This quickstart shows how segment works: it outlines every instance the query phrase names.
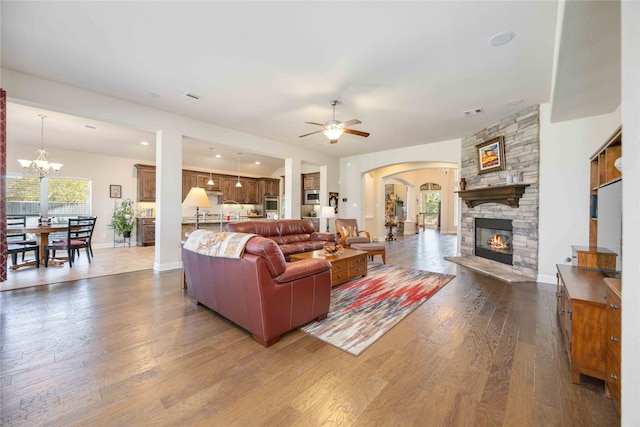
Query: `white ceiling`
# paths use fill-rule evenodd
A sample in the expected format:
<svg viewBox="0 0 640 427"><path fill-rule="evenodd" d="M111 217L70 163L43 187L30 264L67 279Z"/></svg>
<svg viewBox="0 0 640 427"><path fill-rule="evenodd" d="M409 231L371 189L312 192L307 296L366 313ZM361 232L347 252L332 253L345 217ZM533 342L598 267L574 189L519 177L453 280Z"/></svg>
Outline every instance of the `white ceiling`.
<svg viewBox="0 0 640 427"><path fill-rule="evenodd" d="M339 157L465 137L518 110L551 100L558 3L554 1L280 2L273 1L241 2L26 2L1 1L2 67L194 118L277 141L298 145ZM581 74L567 65L582 55L595 56L599 61L586 61L595 69L601 64L619 63L619 51L611 48L616 39L605 35L619 33L619 2L579 2L579 7L567 7L562 17L563 27L555 83L553 116L560 118L569 115L577 102L590 104L589 115L610 112L619 104L619 92L608 88L617 82L599 82L597 99L588 99L589 87L574 87ZM153 134L47 111L46 146L153 160L153 148L138 145L143 138L153 142ZM8 108L9 143L40 143L40 109L11 103ZM372 133L368 138L344 134L337 144L332 144L321 134L297 138L318 129L304 121L325 122L331 118L330 100L339 99L335 117L342 121L357 118L363 123L352 128ZM207 142L186 140L183 163L210 169L214 162ZM507 45L492 47L487 43L494 33L513 31L516 37ZM264 169L255 173L268 175L283 164L282 159L263 159ZM215 145L215 151L236 158L238 149ZM463 111L482 107L484 114L465 118ZM594 15L604 25L576 25ZM585 36L608 39L609 43L584 43ZM197 103L183 96L189 91L203 97ZM245 148L242 160L250 164L250 147ZM513 99L523 99L520 105L508 105Z"/></svg>

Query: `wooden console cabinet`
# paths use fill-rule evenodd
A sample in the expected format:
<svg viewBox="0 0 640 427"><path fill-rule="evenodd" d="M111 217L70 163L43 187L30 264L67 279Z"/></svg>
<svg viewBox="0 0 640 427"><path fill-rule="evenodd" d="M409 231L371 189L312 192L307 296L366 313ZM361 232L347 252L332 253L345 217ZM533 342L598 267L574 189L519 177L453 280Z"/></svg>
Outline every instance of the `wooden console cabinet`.
<svg viewBox="0 0 640 427"><path fill-rule="evenodd" d="M606 327L607 346L605 394L612 399L619 414L621 407L621 312L622 308L621 301L621 279L606 278L604 280L607 285Z"/></svg>
<svg viewBox="0 0 640 427"><path fill-rule="evenodd" d="M607 320L606 303L607 287L604 281L605 276L602 272L586 270L571 265L557 265L558 272L557 297L557 314L569 360L572 382L580 385L582 374L605 380L607 364Z"/></svg>

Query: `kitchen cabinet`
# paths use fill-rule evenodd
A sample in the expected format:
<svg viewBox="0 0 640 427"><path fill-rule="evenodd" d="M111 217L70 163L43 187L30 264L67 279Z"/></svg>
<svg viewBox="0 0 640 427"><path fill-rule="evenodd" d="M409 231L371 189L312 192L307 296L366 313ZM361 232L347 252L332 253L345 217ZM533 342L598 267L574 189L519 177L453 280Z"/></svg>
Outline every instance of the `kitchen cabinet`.
<svg viewBox="0 0 640 427"><path fill-rule="evenodd" d="M222 177L222 187L223 197L225 201L236 201L243 204L246 197L246 179L242 178L238 179L237 177ZM242 184L242 187L237 187L235 186L238 181Z"/></svg>
<svg viewBox="0 0 640 427"><path fill-rule="evenodd" d="M197 187L204 188L208 191L221 191L221 176L198 173L197 176ZM213 180L213 185L209 185L207 184L210 178Z"/></svg>
<svg viewBox="0 0 640 427"><path fill-rule="evenodd" d="M265 196L279 196L279 180L275 179L261 178L258 181L258 203L262 204Z"/></svg>
<svg viewBox="0 0 640 427"><path fill-rule="evenodd" d="M182 176L182 202L186 198L191 188L196 187L197 185L197 176L195 173L188 171L183 171Z"/></svg>
<svg viewBox="0 0 640 427"><path fill-rule="evenodd" d="M557 265L558 272L557 293L557 314L567 354L569 359L571 382L581 384L581 374L604 380L607 361L607 340L606 285L604 281L605 276L602 272L583 269L579 267L568 265Z"/></svg>
<svg viewBox="0 0 640 427"><path fill-rule="evenodd" d="M155 245L155 218L136 218L136 246L151 246Z"/></svg>
<svg viewBox="0 0 640 427"><path fill-rule="evenodd" d="M259 185L258 180L251 178L247 178L243 184L245 186L245 199L240 203L253 204L258 204L263 202L259 200Z"/></svg>
<svg viewBox="0 0 640 427"><path fill-rule="evenodd" d="M137 202L155 202L156 184L156 179L155 166L136 164L135 166L137 170Z"/></svg>
<svg viewBox="0 0 640 427"><path fill-rule="evenodd" d="M303 190L319 190L320 188L320 174L318 173L315 173L311 174L304 174L303 177Z"/></svg>

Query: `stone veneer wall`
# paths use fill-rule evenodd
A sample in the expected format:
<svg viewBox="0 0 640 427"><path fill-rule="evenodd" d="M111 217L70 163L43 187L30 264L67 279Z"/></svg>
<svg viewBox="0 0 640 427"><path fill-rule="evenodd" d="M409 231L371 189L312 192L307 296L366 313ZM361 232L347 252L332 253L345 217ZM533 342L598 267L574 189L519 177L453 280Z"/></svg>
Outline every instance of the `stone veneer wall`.
<svg viewBox="0 0 640 427"><path fill-rule="evenodd" d="M461 176L467 180L467 189L506 185L506 176L510 174L521 173L522 183L530 184L519 202L519 208L512 208L504 204L488 203L470 208L460 199L462 209L461 230L461 256L474 257L474 221L476 217L486 218L513 219L513 273L537 279L538 263L539 171L539 106L536 105L505 118L481 131L462 140L462 161ZM506 169L479 175L476 145L500 135L504 135L505 149ZM497 265L506 266L505 264L496 263Z"/></svg>

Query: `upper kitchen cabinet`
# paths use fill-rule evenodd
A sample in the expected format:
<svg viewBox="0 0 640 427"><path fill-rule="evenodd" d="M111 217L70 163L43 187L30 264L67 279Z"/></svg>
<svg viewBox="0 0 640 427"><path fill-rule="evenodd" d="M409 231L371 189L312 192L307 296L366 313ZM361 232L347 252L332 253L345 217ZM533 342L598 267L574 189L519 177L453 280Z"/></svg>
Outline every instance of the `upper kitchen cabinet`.
<svg viewBox="0 0 640 427"><path fill-rule="evenodd" d="M137 202L155 202L156 188L156 177L155 166L135 164L137 171Z"/></svg>
<svg viewBox="0 0 640 427"><path fill-rule="evenodd" d="M319 190L320 188L320 174L318 173L314 173L310 174L304 174L303 177L303 190Z"/></svg>
<svg viewBox="0 0 640 427"><path fill-rule="evenodd" d="M183 170L182 175L182 201L184 201L190 190L192 188L197 186L197 175L192 172Z"/></svg>
<svg viewBox="0 0 640 427"><path fill-rule="evenodd" d="M250 178L246 178L246 185L245 198L243 203L251 204L255 204L262 203L258 200L259 196L259 185L258 180Z"/></svg>
<svg viewBox="0 0 640 427"><path fill-rule="evenodd" d="M208 191L222 191L221 177L216 175L212 175L199 173L197 175L197 183L199 188L204 188ZM208 185L208 184L210 177L213 181L213 185Z"/></svg>
<svg viewBox="0 0 640 427"><path fill-rule="evenodd" d="M260 178L258 182L259 186L259 202L266 196L279 196L279 186L280 182L279 179Z"/></svg>

